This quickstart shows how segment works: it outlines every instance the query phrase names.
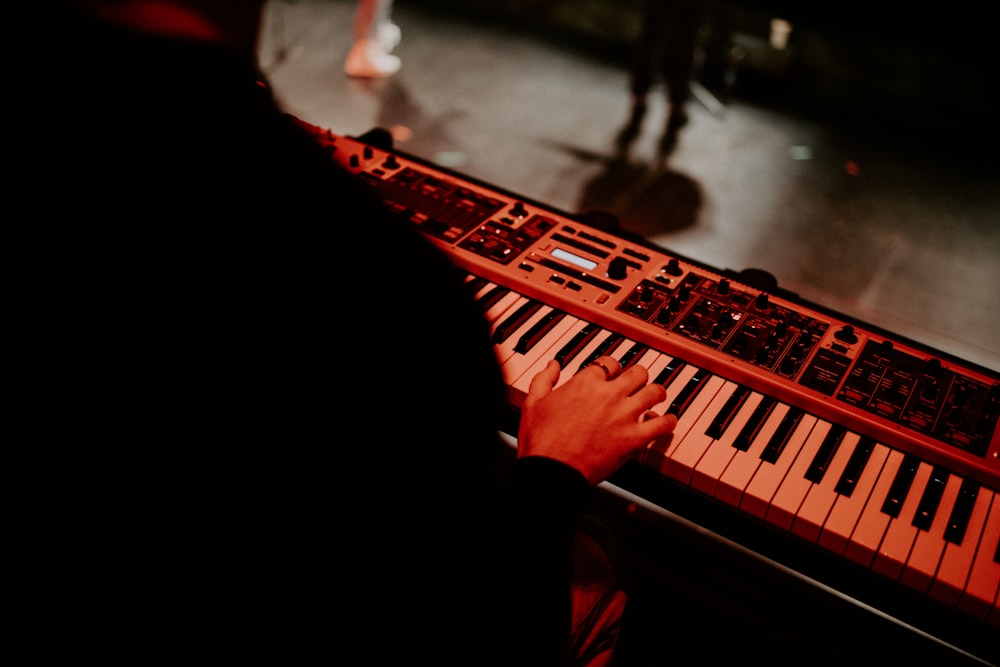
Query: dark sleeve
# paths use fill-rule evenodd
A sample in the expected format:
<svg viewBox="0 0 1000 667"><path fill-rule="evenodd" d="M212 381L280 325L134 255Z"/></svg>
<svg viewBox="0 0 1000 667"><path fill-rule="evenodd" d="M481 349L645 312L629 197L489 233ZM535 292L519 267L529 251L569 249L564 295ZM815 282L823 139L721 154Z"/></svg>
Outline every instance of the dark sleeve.
<svg viewBox="0 0 1000 667"><path fill-rule="evenodd" d="M528 457L515 460L505 479L503 494L507 562L511 567L515 625L524 631L524 664L553 665L565 663L570 627L570 611L571 555L574 538L589 490L589 485L581 474L563 463L542 457Z"/></svg>

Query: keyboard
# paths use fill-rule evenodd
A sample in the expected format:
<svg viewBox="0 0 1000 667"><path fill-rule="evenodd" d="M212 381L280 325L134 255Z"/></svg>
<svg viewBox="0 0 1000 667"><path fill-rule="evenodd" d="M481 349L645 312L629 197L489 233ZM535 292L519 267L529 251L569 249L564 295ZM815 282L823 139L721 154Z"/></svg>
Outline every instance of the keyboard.
<svg viewBox="0 0 1000 667"><path fill-rule="evenodd" d="M1000 374L787 293L758 272L725 271L476 180L393 149L384 130L350 138L319 130L315 133L337 161L370 185L450 256L491 328L494 347L506 384L515 425L500 426L516 438L516 415L532 377L553 358L562 366L561 384L599 355L610 354L625 367L640 363L667 394L655 411L676 413L679 423L671 437L649 444L638 461L611 480L613 486L669 511L691 504L723 535L727 521L755 531L750 547L821 580L828 575L863 600L870 589L881 591L875 603L968 647L975 654L990 652L1000 629ZM794 556L773 555L769 540ZM883 593L901 591L894 606Z"/></svg>

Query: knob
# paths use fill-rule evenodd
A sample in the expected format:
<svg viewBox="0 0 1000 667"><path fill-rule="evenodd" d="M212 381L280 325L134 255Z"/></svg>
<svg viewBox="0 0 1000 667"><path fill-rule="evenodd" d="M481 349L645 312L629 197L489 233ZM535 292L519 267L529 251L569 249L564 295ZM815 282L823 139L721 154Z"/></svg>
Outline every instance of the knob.
<svg viewBox="0 0 1000 667"><path fill-rule="evenodd" d="M621 280L627 277L627 264L625 258L621 257L614 257L609 263L607 275L610 278L617 280Z"/></svg>
<svg viewBox="0 0 1000 667"><path fill-rule="evenodd" d="M668 264L664 266L662 270L666 273L670 275L677 276L682 273L682 269L680 268L678 260L675 258L673 258L668 261Z"/></svg>
<svg viewBox="0 0 1000 667"><path fill-rule="evenodd" d="M859 340L856 334L855 334L853 326L849 325L843 325L834 335L834 337L841 341L851 344L855 343Z"/></svg>
<svg viewBox="0 0 1000 667"><path fill-rule="evenodd" d="M755 307L760 310L764 310L768 308L769 300L768 294L761 292L757 297L755 301Z"/></svg>

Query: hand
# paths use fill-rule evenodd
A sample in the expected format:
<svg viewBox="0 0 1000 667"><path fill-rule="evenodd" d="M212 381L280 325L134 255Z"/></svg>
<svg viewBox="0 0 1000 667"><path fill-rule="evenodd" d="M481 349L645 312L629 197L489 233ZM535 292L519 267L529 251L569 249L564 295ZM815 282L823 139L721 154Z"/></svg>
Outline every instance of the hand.
<svg viewBox="0 0 1000 667"><path fill-rule="evenodd" d="M660 384L648 384L648 371L642 366L633 366L622 372L617 360L603 355L556 389L560 371L560 364L553 360L533 378L523 403L518 440L518 457L540 456L558 460L578 470L592 484L603 481L655 439L673 432L678 419L673 415L660 415L649 409L666 399L666 391Z"/></svg>

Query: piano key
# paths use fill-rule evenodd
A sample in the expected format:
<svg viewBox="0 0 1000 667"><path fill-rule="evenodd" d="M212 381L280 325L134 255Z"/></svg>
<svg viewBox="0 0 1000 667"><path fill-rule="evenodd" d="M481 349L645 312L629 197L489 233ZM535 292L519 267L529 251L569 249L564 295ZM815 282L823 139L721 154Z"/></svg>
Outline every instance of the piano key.
<svg viewBox="0 0 1000 667"><path fill-rule="evenodd" d="M589 353L585 354L577 370L584 368L599 357L612 355L619 345L625 341L625 337L621 334L614 332L609 332L609 334L600 341Z"/></svg>
<svg viewBox="0 0 1000 667"><path fill-rule="evenodd" d="M726 429L731 421L750 393L750 387L743 385L739 385L731 394L728 399L715 416L705 433L715 439L721 438L723 433Z"/></svg>
<svg viewBox="0 0 1000 667"><path fill-rule="evenodd" d="M741 509L751 515L764 519L772 499L782 484L817 421L815 416L803 414L787 440L785 447L776 461L771 465L760 467L745 490L740 505Z"/></svg>
<svg viewBox="0 0 1000 667"><path fill-rule="evenodd" d="M784 417L761 454L761 460L770 463L775 463L781 454L788 442L788 440L805 413L800 409L791 407Z"/></svg>
<svg viewBox="0 0 1000 667"><path fill-rule="evenodd" d="M858 434L848 431L843 437L821 480L814 483L807 493L796 515L792 525L792 533L810 541L816 541L838 495L835 489L860 438Z"/></svg>
<svg viewBox="0 0 1000 667"><path fill-rule="evenodd" d="M680 440L676 448L674 448L667 463L667 474L672 477L686 484L690 484L692 472L703 454L715 439L708 432L721 409L741 387L730 381L725 381L720 377L716 376L709 381L722 383L712 400L689 430Z"/></svg>
<svg viewBox="0 0 1000 667"><path fill-rule="evenodd" d="M647 450L647 460L655 460L656 455L661 456L661 462L655 467L663 473L668 473L670 461L674 452L687 433L691 431L724 382L721 377L713 376L706 371L697 371L689 382L687 387L696 382L699 389L696 395L689 401L685 401L685 409L680 412L673 436L665 441L666 449L661 452L661 443L657 442ZM671 406L677 402L676 398ZM685 393L686 388L680 392Z"/></svg>
<svg viewBox="0 0 1000 667"><path fill-rule="evenodd" d="M476 300L482 312L488 312L500 301L504 298L510 296L515 299L518 295L507 288L499 285L491 284L487 290L483 291L476 295Z"/></svg>
<svg viewBox="0 0 1000 667"><path fill-rule="evenodd" d="M788 404L776 403L770 411L769 415L761 427L755 430L756 435L745 451L738 447L739 436L734 444L735 454L720 478L715 491L715 498L734 506L739 506L742 499L743 492L761 463L760 456L773 434L777 429L789 408ZM766 396L762 404L767 400Z"/></svg>
<svg viewBox="0 0 1000 667"><path fill-rule="evenodd" d="M986 521L990 506L996 493L966 479L960 494L961 499L968 497L966 493L968 487L972 487L975 491L967 520L965 530L960 539L956 540L951 520L945 536L947 543L939 567L929 591L931 597L952 606L957 605L969 578L972 564Z"/></svg>
<svg viewBox="0 0 1000 667"><path fill-rule="evenodd" d="M559 314L554 309L538 302L527 301L519 307L512 309L505 314L495 328L493 336L494 353L498 362L502 364L514 355L523 338L529 334L539 323L552 314Z"/></svg>
<svg viewBox="0 0 1000 667"><path fill-rule="evenodd" d="M882 507L882 511L892 518L898 517L904 500L909 492L920 464L920 459L916 455L907 454L904 459L885 500Z"/></svg>
<svg viewBox="0 0 1000 667"><path fill-rule="evenodd" d="M650 380L654 377L654 367L661 368L659 361L664 365L668 362L669 356L663 354L656 350L648 348L632 362L629 366L641 366L647 369L647 375Z"/></svg>
<svg viewBox="0 0 1000 667"><path fill-rule="evenodd" d="M612 345L623 340L622 336L605 329L601 329L592 337L588 343L567 361L559 380L556 386L561 386L580 370L599 356Z"/></svg>
<svg viewBox="0 0 1000 667"><path fill-rule="evenodd" d="M912 522L923 491L931 476L933 466L925 462L919 462L910 491L905 498L900 509L900 516L890 521L872 565L875 571L893 579L898 579L910 551L918 530Z"/></svg>
<svg viewBox="0 0 1000 667"><path fill-rule="evenodd" d="M925 488L913 520L913 525L922 530L928 530L934 520L946 486L950 477L950 472L942 466L937 466L932 470L931 478Z"/></svg>
<svg viewBox="0 0 1000 667"><path fill-rule="evenodd" d="M710 495L714 495L720 477L738 450L732 445L742 427L749 418L759 403L763 399L763 395L757 392L751 392L721 438L714 440L696 465L691 478L691 484L694 488Z"/></svg>
<svg viewBox="0 0 1000 667"><path fill-rule="evenodd" d="M993 492L990 507L971 568L965 590L958 604L960 610L976 618L985 619L989 617L991 624L997 617L996 609L998 592L1000 589L1000 558L997 553L1000 549L1000 494Z"/></svg>
<svg viewBox="0 0 1000 667"><path fill-rule="evenodd" d="M695 366L687 364L674 357L660 373L658 377L669 376L669 381L663 386L666 390L666 395L665 399L656 405L652 406L651 410L660 414L665 414L669 407L699 369ZM670 372L670 368L679 364L679 369L675 372Z"/></svg>
<svg viewBox="0 0 1000 667"><path fill-rule="evenodd" d="M765 516L766 521L780 528L790 530L797 512L813 483L807 477L807 472L830 431L833 424L824 420L817 420L807 439L772 500Z"/></svg>
<svg viewBox="0 0 1000 667"><path fill-rule="evenodd" d="M496 346L501 345L511 337L514 333L534 317L541 317L540 311L552 311L551 307L545 305L538 301L527 299L509 314L505 313L493 329L492 343Z"/></svg>
<svg viewBox="0 0 1000 667"><path fill-rule="evenodd" d="M486 293L489 288L495 287L495 284L482 277L479 277L473 274L467 274L464 278L464 282L467 289L472 296L474 300L478 300L481 295Z"/></svg>
<svg viewBox="0 0 1000 667"><path fill-rule="evenodd" d="M937 511L933 513L931 522L927 529L918 530L915 541L900 578L900 583L922 592L926 592L936 572L947 541L944 538L952 508L958 496L962 481L959 476L952 474L947 478L936 505ZM934 483L934 476L932 472L932 483ZM917 516L921 516L919 508Z"/></svg>
<svg viewBox="0 0 1000 667"><path fill-rule="evenodd" d="M837 554L843 554L866 506L871 502L870 498L890 451L889 447L862 437L835 490L839 494L821 530L818 541L819 545ZM851 480L849 484L845 484L845 477Z"/></svg>
<svg viewBox="0 0 1000 667"><path fill-rule="evenodd" d="M683 360L677 357L673 357L657 374L652 376L652 381L665 387L671 384L675 376L685 368L686 364Z"/></svg>
<svg viewBox="0 0 1000 667"><path fill-rule="evenodd" d="M891 450L883 467L869 501L866 505L844 553L847 558L866 567L871 565L886 529L892 517L883 510L883 499L889 495L890 489L897 477L897 473L904 461L904 454L898 450Z"/></svg>
<svg viewBox="0 0 1000 667"><path fill-rule="evenodd" d="M649 349L647 346L639 344L633 344L619 359L623 369L626 369L635 364L640 360Z"/></svg>
<svg viewBox="0 0 1000 667"><path fill-rule="evenodd" d="M585 329L593 327L594 336L601 330L583 320L578 320L552 344L549 350L549 354L541 354L515 379L511 380L513 373L512 368L509 375L505 373L505 378L511 386L511 391L514 396L527 394L531 381L552 359L557 358L560 351L565 349L573 339L577 338Z"/></svg>
<svg viewBox="0 0 1000 667"><path fill-rule="evenodd" d="M815 483L820 483L824 478L828 468L834 458L843 439L847 432L845 427L835 424L830 429L828 433L809 468L806 473L806 478Z"/></svg>
<svg viewBox="0 0 1000 667"><path fill-rule="evenodd" d="M851 496L858 482L860 476L867 466L869 460L876 446L874 439L866 436L860 439L853 452L835 488L836 492L844 496Z"/></svg>
<svg viewBox="0 0 1000 667"><path fill-rule="evenodd" d="M522 339L528 337L533 339L531 345L523 345L520 340L514 349L514 354L510 355L502 364L501 368L505 381L509 385L514 385L519 378L540 359L544 358L546 363L552 358L553 354L552 350L566 333L583 326L582 320L560 312L560 316L545 323L546 330L543 336L537 337L535 331L525 333Z"/></svg>
<svg viewBox="0 0 1000 667"><path fill-rule="evenodd" d="M712 377L711 373L703 369L698 369L673 400L665 412L673 414L679 418L682 417L692 403L698 398L708 379Z"/></svg>
<svg viewBox="0 0 1000 667"><path fill-rule="evenodd" d="M553 328L557 326L566 315L563 311L550 308L544 315L533 324L529 330L520 335L514 349L515 353L526 354L548 334Z"/></svg>
<svg viewBox="0 0 1000 667"><path fill-rule="evenodd" d="M973 508L981 485L973 479L965 478L962 482L961 488L948 522L944 536L945 540L951 543L960 544L967 529Z"/></svg>
<svg viewBox="0 0 1000 667"><path fill-rule="evenodd" d="M747 422L739 432L733 446L742 451L747 451L754 440L770 414L777 404L776 399L765 395Z"/></svg>
<svg viewBox="0 0 1000 667"><path fill-rule="evenodd" d="M623 359L635 350L637 354L641 353L643 346L628 338L624 338L617 343L609 353L610 356L618 361L621 368L625 369L626 363Z"/></svg>
<svg viewBox="0 0 1000 667"><path fill-rule="evenodd" d="M592 340L602 332L602 328L595 324L587 323L585 326L575 333L573 337L566 341L561 347L555 356L555 360L559 362L561 368L565 368L567 364L573 360Z"/></svg>
<svg viewBox="0 0 1000 667"><path fill-rule="evenodd" d="M491 324L491 335L497 324L503 317L505 313L510 312L519 307L529 300L515 292L509 291L487 309L484 312L485 319Z"/></svg>

